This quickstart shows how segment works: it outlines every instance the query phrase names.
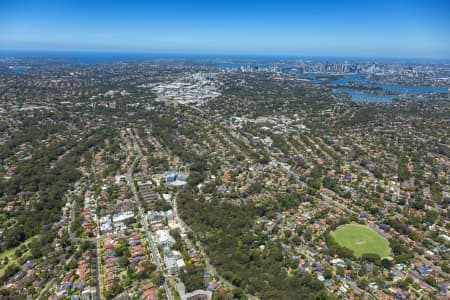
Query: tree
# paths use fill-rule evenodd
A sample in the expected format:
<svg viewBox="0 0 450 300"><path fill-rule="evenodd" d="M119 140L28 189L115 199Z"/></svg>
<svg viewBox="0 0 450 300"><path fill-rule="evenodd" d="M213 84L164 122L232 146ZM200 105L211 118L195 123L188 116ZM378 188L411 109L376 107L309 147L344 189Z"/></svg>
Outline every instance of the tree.
<svg viewBox="0 0 450 300"><path fill-rule="evenodd" d="M152 273L156 270L156 266L149 261L145 261L144 263L143 261L142 271L137 274L137 278L150 278Z"/></svg>
<svg viewBox="0 0 450 300"><path fill-rule="evenodd" d="M380 264L380 261L381 259L379 255L374 253L364 253L361 258L363 261L372 262L378 265Z"/></svg>
<svg viewBox="0 0 450 300"><path fill-rule="evenodd" d="M426 213L426 215L425 220L431 223L435 223L439 215L439 213L435 210L428 210Z"/></svg>
<svg viewBox="0 0 450 300"><path fill-rule="evenodd" d="M30 251L33 258L38 258L42 256L41 246L35 243L30 243Z"/></svg>
<svg viewBox="0 0 450 300"><path fill-rule="evenodd" d="M284 231L284 235L288 240L290 238L292 234L290 230L286 230Z"/></svg>
<svg viewBox="0 0 450 300"><path fill-rule="evenodd" d="M9 248L15 247L19 245L26 239L26 236L22 228L22 226L15 226L7 231L6 231L4 239L5 239L6 246Z"/></svg>
<svg viewBox="0 0 450 300"><path fill-rule="evenodd" d="M114 250L117 256L121 256L123 255L124 247L123 248L122 244L118 243L115 245L114 246Z"/></svg>
<svg viewBox="0 0 450 300"><path fill-rule="evenodd" d="M358 272L359 277L360 276L363 276L367 275L367 268L365 264L363 264Z"/></svg>
<svg viewBox="0 0 450 300"><path fill-rule="evenodd" d="M184 271L180 274L181 279L185 285L187 290L189 291L193 291L198 289L202 289L204 287L203 280L203 270L199 268L198 268L191 264L187 264Z"/></svg>
<svg viewBox="0 0 450 300"><path fill-rule="evenodd" d="M381 261L381 264L384 268L389 269L392 267L392 263L391 259L385 258L384 257Z"/></svg>
<svg viewBox="0 0 450 300"><path fill-rule="evenodd" d="M406 156L403 153L398 156L397 164L398 162L398 177L399 181L404 181L408 179L409 179L410 176L407 165L408 164L408 160Z"/></svg>
<svg viewBox="0 0 450 300"><path fill-rule="evenodd" d="M298 246L301 244L301 240L299 236L295 235L292 239L293 243Z"/></svg>
<svg viewBox="0 0 450 300"><path fill-rule="evenodd" d="M164 281L164 277L162 272L160 271L155 271L150 275L151 280L155 285L160 286L162 285Z"/></svg>
<svg viewBox="0 0 450 300"><path fill-rule="evenodd" d="M331 269L330 268L326 268L323 274L323 276L327 279L331 279L333 275L333 273Z"/></svg>
<svg viewBox="0 0 450 300"><path fill-rule="evenodd" d="M433 201L438 203L439 202L441 201L442 197L442 190L440 184L436 182L433 182L430 186L430 190L432 198Z"/></svg>
<svg viewBox="0 0 450 300"><path fill-rule="evenodd" d="M449 262L448 260L443 260L441 266L441 268L444 272L449 273L450 273L450 269Z"/></svg>
<svg viewBox="0 0 450 300"><path fill-rule="evenodd" d="M234 300L235 299L241 299L244 294L243 290L239 287L235 287L237 288L233 288L232 292Z"/></svg>
<svg viewBox="0 0 450 300"><path fill-rule="evenodd" d="M13 263L7 266L4 272L2 277L0 278L0 282L4 282L7 280L15 274L20 271L20 267L17 264Z"/></svg>
<svg viewBox="0 0 450 300"><path fill-rule="evenodd" d="M306 241L311 241L312 237L312 230L309 228L307 228L304 233L303 236Z"/></svg>
<svg viewBox="0 0 450 300"><path fill-rule="evenodd" d="M367 288L369 283L367 278L363 278L361 279L357 282L357 286L362 289L366 289Z"/></svg>
<svg viewBox="0 0 450 300"><path fill-rule="evenodd" d="M118 263L122 268L128 265L129 264L128 257L124 255L124 256L119 257L118 262Z"/></svg>

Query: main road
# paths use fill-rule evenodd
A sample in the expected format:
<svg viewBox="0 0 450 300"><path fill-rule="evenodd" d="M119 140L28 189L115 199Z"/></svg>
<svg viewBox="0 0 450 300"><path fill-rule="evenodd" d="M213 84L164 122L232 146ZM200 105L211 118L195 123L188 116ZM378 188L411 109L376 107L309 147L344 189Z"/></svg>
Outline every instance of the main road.
<svg viewBox="0 0 450 300"><path fill-rule="evenodd" d="M152 254L152 259L158 271L163 271L165 280L163 285L168 299L170 300L174 300L174 298L169 287L168 287L166 275L162 266L161 261L157 247L156 247L149 230L148 227L147 217L143 210L141 205L136 187L134 183L133 176L134 169L137 164L143 156L141 149L131 129L128 129L128 132L132 140L136 154L137 154L134 160L128 169L126 175L127 182L131 190L140 216L141 224L144 229L148 244Z"/></svg>

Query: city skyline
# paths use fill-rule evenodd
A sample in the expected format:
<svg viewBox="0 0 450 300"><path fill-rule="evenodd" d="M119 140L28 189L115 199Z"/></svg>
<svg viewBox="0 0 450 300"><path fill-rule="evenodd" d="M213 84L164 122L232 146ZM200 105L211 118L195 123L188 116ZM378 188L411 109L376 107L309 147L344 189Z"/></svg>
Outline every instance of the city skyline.
<svg viewBox="0 0 450 300"><path fill-rule="evenodd" d="M371 3L321 1L317 3L270 2L261 4L250 3L240 4L234 1L211 3L200 1L193 3L174 1L163 3L151 3L112 1L65 3L54 1L7 1L0 4L0 27L4 29L0 33L0 49L31 50L46 51L50 50L69 51L180 53L224 54L233 55L336 56L379 57L450 58L450 21L446 17L450 4L445 1L397 1L393 3L382 1Z"/></svg>

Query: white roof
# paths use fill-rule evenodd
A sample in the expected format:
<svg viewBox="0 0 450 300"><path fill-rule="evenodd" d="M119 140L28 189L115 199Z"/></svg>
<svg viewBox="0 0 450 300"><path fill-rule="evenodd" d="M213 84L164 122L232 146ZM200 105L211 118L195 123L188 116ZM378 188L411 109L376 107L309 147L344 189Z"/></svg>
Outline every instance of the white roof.
<svg viewBox="0 0 450 300"><path fill-rule="evenodd" d="M178 268L183 268L185 267L185 263L183 259L178 259L176 262Z"/></svg>

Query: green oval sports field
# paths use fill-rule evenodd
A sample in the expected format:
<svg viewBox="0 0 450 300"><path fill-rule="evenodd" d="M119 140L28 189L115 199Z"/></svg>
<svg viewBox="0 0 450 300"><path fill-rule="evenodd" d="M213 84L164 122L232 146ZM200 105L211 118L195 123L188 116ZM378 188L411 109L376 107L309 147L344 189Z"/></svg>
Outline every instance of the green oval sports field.
<svg viewBox="0 0 450 300"><path fill-rule="evenodd" d="M382 258L390 255L391 251L389 243L386 239L376 232L367 226L353 223L340 226L335 231L331 233L333 237L339 245L347 248L351 249L356 257L360 257L364 254L369 253L373 253L377 254Z"/></svg>

